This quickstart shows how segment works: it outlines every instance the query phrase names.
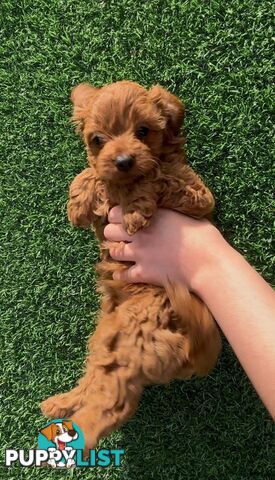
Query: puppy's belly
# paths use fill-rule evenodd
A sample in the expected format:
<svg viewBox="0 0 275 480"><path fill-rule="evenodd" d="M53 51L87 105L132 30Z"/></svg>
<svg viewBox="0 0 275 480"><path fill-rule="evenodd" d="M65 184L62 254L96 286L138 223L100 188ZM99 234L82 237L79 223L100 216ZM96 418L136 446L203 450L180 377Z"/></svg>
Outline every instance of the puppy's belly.
<svg viewBox="0 0 275 480"><path fill-rule="evenodd" d="M123 287L119 290L109 286L109 293L103 298L103 308L96 335L104 337L108 331L108 345L124 362L136 362L136 371L141 370L144 384L161 383L167 383L174 378L190 377L194 372L187 358L187 352L189 345L188 335L182 323L181 317L174 312L165 290L161 287L131 284ZM120 302L115 306L111 312L104 311L104 307L109 302L108 295L117 295L116 300ZM94 347L98 343L94 337Z"/></svg>

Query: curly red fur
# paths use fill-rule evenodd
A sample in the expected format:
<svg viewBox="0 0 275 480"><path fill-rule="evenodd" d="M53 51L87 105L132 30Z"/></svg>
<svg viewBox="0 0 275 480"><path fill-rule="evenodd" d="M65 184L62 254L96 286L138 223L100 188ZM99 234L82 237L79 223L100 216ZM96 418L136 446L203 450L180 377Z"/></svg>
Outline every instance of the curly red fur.
<svg viewBox="0 0 275 480"><path fill-rule="evenodd" d="M99 89L86 84L79 85L71 92L74 109L73 118L87 148L89 166L74 179L70 187L68 207L68 216L73 225L85 227L93 225L101 246L101 261L98 266L100 291L102 295L101 311L97 328L90 340L85 374L76 387L69 392L51 397L42 403L42 410L46 415L54 417L69 417L83 429L87 449L94 447L99 439L117 428L134 414L144 387L150 384L167 383L176 378L187 378L193 375L206 375L215 365L220 349L220 336L216 325L208 309L195 295L179 285L169 285L166 290L160 287L142 284L128 284L113 279L113 272L127 268L127 264L112 260L108 253L110 242L105 242L103 232L110 208L118 204L122 206L124 226L130 235L149 225L152 215L158 207L170 208L196 218L209 217L214 207L214 200L211 193L187 163L182 147L183 140L179 135L185 110L179 99L159 86L154 86L148 91L138 84L124 81L105 86ZM115 160L122 155L131 157L133 163L128 171L118 170Z"/></svg>

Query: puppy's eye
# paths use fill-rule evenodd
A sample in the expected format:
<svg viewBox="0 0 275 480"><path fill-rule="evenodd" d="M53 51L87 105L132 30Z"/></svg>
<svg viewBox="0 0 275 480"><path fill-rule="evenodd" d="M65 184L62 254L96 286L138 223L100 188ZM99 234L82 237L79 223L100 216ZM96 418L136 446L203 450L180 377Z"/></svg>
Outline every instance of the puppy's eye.
<svg viewBox="0 0 275 480"><path fill-rule="evenodd" d="M107 140L105 136L98 134L91 134L88 139L88 145L91 150L96 149L98 150L102 148L106 142Z"/></svg>
<svg viewBox="0 0 275 480"><path fill-rule="evenodd" d="M98 147L100 147L104 144L104 140L103 137L101 137L97 135L96 135L92 138L92 142Z"/></svg>
<svg viewBox="0 0 275 480"><path fill-rule="evenodd" d="M136 134L137 138L142 139L146 137L149 131L148 127L142 126L137 130Z"/></svg>

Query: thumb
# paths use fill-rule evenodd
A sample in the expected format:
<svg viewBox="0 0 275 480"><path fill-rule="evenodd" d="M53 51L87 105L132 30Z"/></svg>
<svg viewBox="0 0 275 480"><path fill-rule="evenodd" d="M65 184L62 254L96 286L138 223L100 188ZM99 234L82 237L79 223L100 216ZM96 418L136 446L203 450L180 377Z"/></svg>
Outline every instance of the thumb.
<svg viewBox="0 0 275 480"><path fill-rule="evenodd" d="M126 282L129 283L144 283L145 281L143 277L141 268L135 264L126 270L118 272L114 272L113 277L113 279L117 280L121 280Z"/></svg>

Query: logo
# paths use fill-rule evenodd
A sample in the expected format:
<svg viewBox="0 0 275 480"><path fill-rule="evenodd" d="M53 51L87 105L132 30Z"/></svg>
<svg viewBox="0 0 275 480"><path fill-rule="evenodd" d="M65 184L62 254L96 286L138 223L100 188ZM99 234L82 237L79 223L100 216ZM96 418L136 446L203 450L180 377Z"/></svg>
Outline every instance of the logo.
<svg viewBox="0 0 275 480"><path fill-rule="evenodd" d="M68 419L58 419L48 423L46 426L39 431L38 440L38 448L26 451L22 449L17 450L11 449L6 450L5 455L5 465L9 467L15 464L25 467L47 465L53 468L94 467L108 467L109 465L120 466L122 455L126 452L122 449L96 449L90 450L87 457L83 458L84 443L84 436L80 428L73 422Z"/></svg>
<svg viewBox="0 0 275 480"><path fill-rule="evenodd" d="M40 430L38 438L38 448L42 450L47 450L49 453L49 458L47 463L54 468L58 467L63 468L65 467L70 468L76 465L74 457L75 450L84 450L84 437L81 431L77 425L68 420L57 420L50 423L47 426Z"/></svg>

